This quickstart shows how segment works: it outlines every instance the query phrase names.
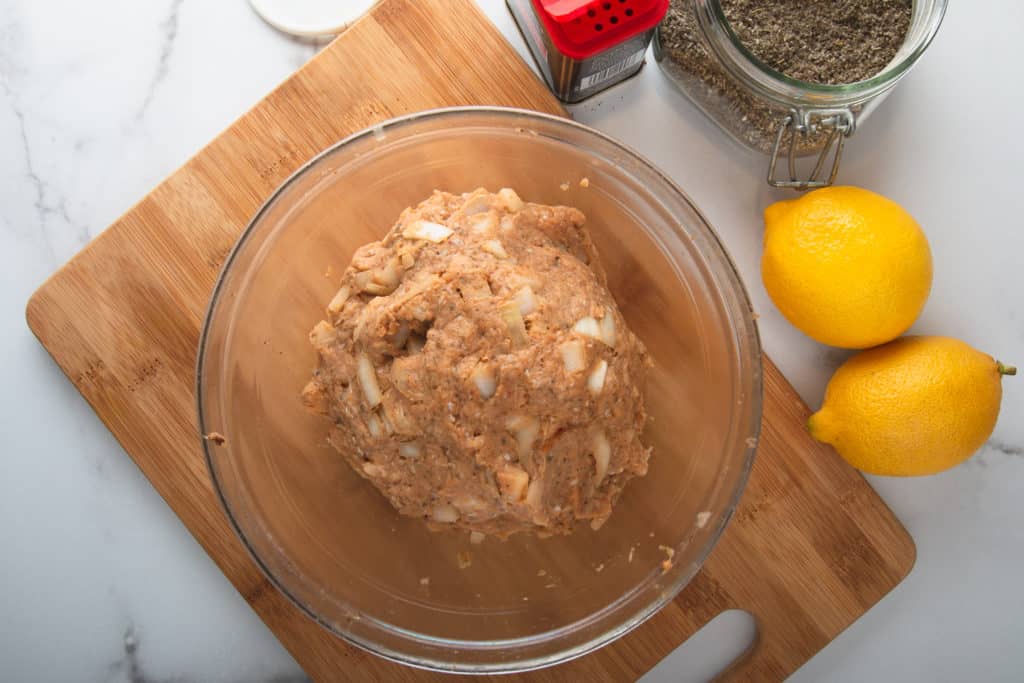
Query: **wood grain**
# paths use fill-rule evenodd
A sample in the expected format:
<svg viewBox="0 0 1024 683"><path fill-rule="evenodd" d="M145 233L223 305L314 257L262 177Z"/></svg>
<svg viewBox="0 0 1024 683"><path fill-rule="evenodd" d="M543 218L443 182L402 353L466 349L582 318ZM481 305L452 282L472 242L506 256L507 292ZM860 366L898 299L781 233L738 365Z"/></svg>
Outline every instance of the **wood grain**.
<svg viewBox="0 0 1024 683"><path fill-rule="evenodd" d="M523 107L564 115L564 111L469 0L385 0L147 196L41 287L28 304L29 326L107 426L241 594L312 677L322 681L418 681L450 678L396 665L347 645L307 618L270 585L231 530L214 493L196 437L193 375L200 326L220 265L246 223L265 197L305 160L333 142L376 121L414 111L446 105L490 104ZM827 448L814 443L801 427L809 412L772 363L765 358L765 400L761 448L743 501L726 533L696 579L661 612L620 641L571 663L514 678L533 681L636 679L722 610L739 607L753 613L760 629L757 643L725 675L736 680L781 680L805 662L896 585L915 561L913 541L870 487Z"/></svg>

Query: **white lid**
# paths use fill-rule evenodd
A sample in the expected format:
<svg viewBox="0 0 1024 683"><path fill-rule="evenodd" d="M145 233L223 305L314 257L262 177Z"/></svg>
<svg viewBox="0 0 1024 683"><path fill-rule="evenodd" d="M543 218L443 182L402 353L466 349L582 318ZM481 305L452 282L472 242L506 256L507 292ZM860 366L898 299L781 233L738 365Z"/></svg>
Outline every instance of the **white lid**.
<svg viewBox="0 0 1024 683"><path fill-rule="evenodd" d="M375 0L249 0L252 7L261 18L276 29L295 36L320 36L337 34L344 30L351 22L358 18L374 4Z"/></svg>

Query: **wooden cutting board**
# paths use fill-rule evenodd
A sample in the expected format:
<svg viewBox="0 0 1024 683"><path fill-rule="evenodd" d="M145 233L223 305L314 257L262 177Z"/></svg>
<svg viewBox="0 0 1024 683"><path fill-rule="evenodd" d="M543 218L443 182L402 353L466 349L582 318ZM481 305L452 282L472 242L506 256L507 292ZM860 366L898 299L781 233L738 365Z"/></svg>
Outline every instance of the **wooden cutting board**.
<svg viewBox="0 0 1024 683"><path fill-rule="evenodd" d="M28 325L149 479L243 596L312 677L317 680L418 681L448 678L390 663L346 644L308 619L267 582L232 531L214 493L198 443L193 378L200 325L221 264L246 223L268 194L306 159L348 134L391 116L439 106L481 104L516 106L564 115L564 111L470 0L385 0L136 205L41 287L28 304ZM738 607L754 614L760 631L756 643L726 675L737 679L778 680L793 672L896 585L910 570L916 553L911 538L866 482L828 449L813 442L801 427L809 411L773 364L765 358L765 395L762 440L754 470L739 510L702 571L680 596L644 625L613 644L571 663L517 677L527 681L620 681L636 679L721 611Z"/></svg>

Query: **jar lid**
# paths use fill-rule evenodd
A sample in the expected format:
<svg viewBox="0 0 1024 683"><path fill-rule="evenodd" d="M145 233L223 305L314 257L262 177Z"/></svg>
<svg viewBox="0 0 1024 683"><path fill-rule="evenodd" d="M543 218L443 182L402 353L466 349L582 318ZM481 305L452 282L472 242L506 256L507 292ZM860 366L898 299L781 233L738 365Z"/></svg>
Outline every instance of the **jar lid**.
<svg viewBox="0 0 1024 683"><path fill-rule="evenodd" d="M556 48L565 55L575 59L586 59L654 27L665 17L670 0L532 0L534 8Z"/></svg>
<svg viewBox="0 0 1024 683"><path fill-rule="evenodd" d="M262 19L275 28L291 35L303 37L328 36L338 34L373 5L375 0L286 0L250 0L251 6Z"/></svg>

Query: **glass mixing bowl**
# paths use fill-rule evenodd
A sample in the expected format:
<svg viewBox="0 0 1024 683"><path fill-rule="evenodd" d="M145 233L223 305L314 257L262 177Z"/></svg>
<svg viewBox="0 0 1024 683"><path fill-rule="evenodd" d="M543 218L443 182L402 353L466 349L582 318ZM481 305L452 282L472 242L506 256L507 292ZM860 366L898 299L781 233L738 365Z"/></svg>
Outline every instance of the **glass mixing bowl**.
<svg viewBox="0 0 1024 683"><path fill-rule="evenodd" d="M738 501L752 464L761 411L761 355L749 301L736 271L714 232L683 192L651 164L616 141L575 122L527 111L493 108L460 108L425 112L384 123L346 139L309 162L280 187L255 216L227 260L212 297L200 344L197 389L201 433L218 432L227 437L222 446L203 441L213 481L234 527L270 580L312 618L344 639L395 661L439 670L469 672L519 671L560 662L596 648L633 629L675 596L696 573L723 530ZM528 202L575 205L583 210L607 271L609 285L628 323L649 349L656 364L645 388L651 422L643 438L653 449L648 476L630 482L609 521L597 532L583 524L572 536L541 539L521 534L472 546L466 532L430 532L422 520L402 517L326 443L327 420L308 413L298 397L317 360L306 335L323 314L356 247L384 235L403 208L417 203L437 188L463 193L478 187L512 187Z"/></svg>

